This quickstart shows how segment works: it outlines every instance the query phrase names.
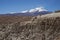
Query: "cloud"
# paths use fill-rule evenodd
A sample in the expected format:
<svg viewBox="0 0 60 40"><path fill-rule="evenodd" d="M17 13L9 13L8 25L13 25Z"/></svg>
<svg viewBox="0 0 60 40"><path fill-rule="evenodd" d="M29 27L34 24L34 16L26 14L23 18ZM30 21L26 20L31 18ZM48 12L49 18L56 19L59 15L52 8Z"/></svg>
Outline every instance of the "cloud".
<svg viewBox="0 0 60 40"><path fill-rule="evenodd" d="M23 11L21 11L21 13L25 13L29 11L27 10Z"/></svg>

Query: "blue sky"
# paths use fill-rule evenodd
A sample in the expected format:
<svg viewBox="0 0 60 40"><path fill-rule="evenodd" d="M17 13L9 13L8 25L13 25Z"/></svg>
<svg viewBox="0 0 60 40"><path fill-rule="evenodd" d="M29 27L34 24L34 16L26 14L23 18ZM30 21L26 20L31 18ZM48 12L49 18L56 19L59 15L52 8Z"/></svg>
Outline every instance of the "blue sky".
<svg viewBox="0 0 60 40"><path fill-rule="evenodd" d="M49 10L50 11L60 10L60 0L0 0L0 14L12 12L18 12L22 11L27 10L38 7L43 7Z"/></svg>

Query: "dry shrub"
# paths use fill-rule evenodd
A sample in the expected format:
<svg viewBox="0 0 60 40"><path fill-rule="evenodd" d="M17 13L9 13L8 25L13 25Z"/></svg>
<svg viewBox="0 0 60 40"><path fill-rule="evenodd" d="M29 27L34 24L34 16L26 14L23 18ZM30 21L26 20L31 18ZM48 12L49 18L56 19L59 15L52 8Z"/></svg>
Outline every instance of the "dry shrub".
<svg viewBox="0 0 60 40"><path fill-rule="evenodd" d="M43 18L43 19L38 19L36 18L37 19L36 22L38 22L34 24L34 22L33 22L29 24L28 22L26 25L22 25L22 26L20 26L20 22L14 23L13 24L7 24L7 25L0 25L0 33L1 35L0 35L0 38L1 40L12 40L13 39L16 38L15 40L18 40L19 39L19 40L57 40L58 38L60 38L59 36L60 36L60 17L50 17L50 18ZM6 31L3 31L3 29ZM1 34L2 33L2 34ZM5 35L5 36L4 35ZM3 36L4 36L4 37ZM1 38L2 38L2 39ZM20 39L19 38L20 38Z"/></svg>

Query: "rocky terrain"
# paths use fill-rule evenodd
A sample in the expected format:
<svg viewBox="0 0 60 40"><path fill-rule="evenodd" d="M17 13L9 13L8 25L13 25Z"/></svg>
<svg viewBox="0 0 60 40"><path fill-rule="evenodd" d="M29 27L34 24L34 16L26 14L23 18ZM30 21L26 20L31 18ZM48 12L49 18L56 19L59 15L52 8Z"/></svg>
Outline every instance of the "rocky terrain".
<svg viewBox="0 0 60 40"><path fill-rule="evenodd" d="M29 21L33 16L0 16L0 24L9 24L19 22Z"/></svg>
<svg viewBox="0 0 60 40"><path fill-rule="evenodd" d="M19 22L19 21L14 23L6 24L0 24L0 40L60 40L60 12L56 13L53 13L40 16L40 15L33 17L31 17L33 18L27 21L21 22Z"/></svg>

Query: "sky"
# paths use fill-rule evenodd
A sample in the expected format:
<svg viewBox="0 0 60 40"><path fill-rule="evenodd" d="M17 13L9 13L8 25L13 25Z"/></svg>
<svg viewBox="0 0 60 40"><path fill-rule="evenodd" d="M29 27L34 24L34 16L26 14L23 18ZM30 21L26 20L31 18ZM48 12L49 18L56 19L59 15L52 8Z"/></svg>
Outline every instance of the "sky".
<svg viewBox="0 0 60 40"><path fill-rule="evenodd" d="M20 12L25 10L29 10L37 7L43 7L49 11L51 11L60 10L60 0L0 0L0 14L8 13L13 12Z"/></svg>

